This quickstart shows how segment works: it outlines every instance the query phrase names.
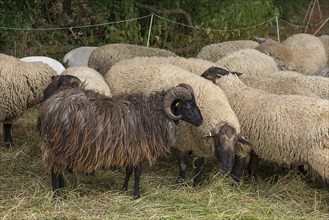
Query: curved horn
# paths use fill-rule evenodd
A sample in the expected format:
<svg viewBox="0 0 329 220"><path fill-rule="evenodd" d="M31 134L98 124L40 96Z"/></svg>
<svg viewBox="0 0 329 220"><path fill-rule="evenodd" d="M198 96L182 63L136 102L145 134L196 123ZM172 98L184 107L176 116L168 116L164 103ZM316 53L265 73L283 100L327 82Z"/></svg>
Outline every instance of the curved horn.
<svg viewBox="0 0 329 220"><path fill-rule="evenodd" d="M175 99L179 99L186 100L192 99L193 90L191 86L187 84L181 84L169 90L165 95L163 99L163 106L165 114L170 118L174 120L178 120L181 118L181 114L180 116L176 116L172 113L171 109L171 105Z"/></svg>

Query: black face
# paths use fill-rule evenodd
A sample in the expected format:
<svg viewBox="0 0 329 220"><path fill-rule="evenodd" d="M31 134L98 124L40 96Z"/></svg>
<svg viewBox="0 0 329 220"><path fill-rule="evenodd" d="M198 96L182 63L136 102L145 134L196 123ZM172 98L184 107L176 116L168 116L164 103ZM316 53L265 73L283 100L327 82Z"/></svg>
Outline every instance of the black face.
<svg viewBox="0 0 329 220"><path fill-rule="evenodd" d="M204 71L204 72L201 76L213 82L214 83L216 83L216 79L223 77L221 76L229 75L230 73L235 74L238 76L242 75L242 73L235 72L231 72L225 69L218 67L211 67Z"/></svg>
<svg viewBox="0 0 329 220"><path fill-rule="evenodd" d="M201 114L201 112L195 101L195 99L193 95L191 96L193 96L192 100L186 101L179 100L175 100L172 105L172 111L174 114L175 115L182 115L181 120L183 120L192 124L196 126L200 126L203 122L203 118Z"/></svg>
<svg viewBox="0 0 329 220"><path fill-rule="evenodd" d="M42 99L42 101L46 100L48 98L56 92L67 88L72 88L77 86L80 85L81 82L77 77L69 75L60 75L52 77L52 81L47 87L44 91Z"/></svg>

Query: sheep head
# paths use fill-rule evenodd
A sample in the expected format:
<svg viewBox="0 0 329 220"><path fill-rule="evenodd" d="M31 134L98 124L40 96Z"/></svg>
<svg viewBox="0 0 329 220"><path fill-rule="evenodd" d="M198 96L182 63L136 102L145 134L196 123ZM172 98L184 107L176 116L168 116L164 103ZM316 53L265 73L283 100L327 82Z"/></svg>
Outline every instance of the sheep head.
<svg viewBox="0 0 329 220"><path fill-rule="evenodd" d="M213 150L216 157L219 163L219 170L223 173L228 173L232 170L233 162L233 157L235 153L237 143L241 143L250 145L250 142L245 138L236 132L236 129L227 123L220 123L213 129L209 132L204 135L204 137L213 137L214 139L214 148Z"/></svg>
<svg viewBox="0 0 329 220"><path fill-rule="evenodd" d="M242 73L236 72L231 72L225 69L218 67L213 66L204 71L201 77L205 78L211 81L216 84L216 81L217 79L223 77L221 76L229 75L230 73L234 74L238 76L242 75Z"/></svg>
<svg viewBox="0 0 329 220"><path fill-rule="evenodd" d="M198 126L203 123L203 119L199 108L196 103L193 90L191 86L183 83L169 90L165 95L163 99L163 106L165 114L170 118L174 120L178 120L181 119L194 125Z"/></svg>

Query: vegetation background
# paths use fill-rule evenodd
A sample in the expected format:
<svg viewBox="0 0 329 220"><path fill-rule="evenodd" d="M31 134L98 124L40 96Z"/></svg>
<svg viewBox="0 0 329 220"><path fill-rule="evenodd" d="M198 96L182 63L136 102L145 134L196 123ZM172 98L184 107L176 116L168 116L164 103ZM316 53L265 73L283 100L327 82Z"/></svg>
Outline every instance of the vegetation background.
<svg viewBox="0 0 329 220"><path fill-rule="evenodd" d="M161 158L152 168L144 164L141 182L141 199L133 200L131 188L126 195L120 191L124 178L124 169L110 169L98 170L94 176L87 176L83 174L65 175L67 186L62 192L62 197L57 199L53 198L49 171L45 169L40 158L39 137L35 127L39 106L30 109L14 124L13 131L15 145L9 149L3 148L3 136L0 140L0 219L51 219L56 220L79 219L238 219L306 219L329 220L329 190L328 183L318 182L293 171L286 173L263 161L257 178L249 181L246 172L240 185L234 185L230 178L221 176L217 173L216 160L208 160L204 171L202 186L192 187L191 182L194 174L190 165L187 175L189 179L186 183L177 183L178 167L175 157ZM147 46L150 27L149 46L168 49L185 56L195 56L200 49L207 44L238 39L251 39L256 36L277 38L275 16L278 16L280 35L281 40L294 33L304 33L308 19L307 13L311 0L185 0L181 1L129 0L116 1L102 0L0 0L0 52L19 57L34 55L46 55L62 61L64 54L75 47L84 46L98 46L111 43L131 43ZM307 32L313 34L329 15L329 0L319 0L321 8L322 20L317 12L312 18ZM317 34L329 34L329 22ZM151 11L155 12L153 22L150 26Z"/></svg>

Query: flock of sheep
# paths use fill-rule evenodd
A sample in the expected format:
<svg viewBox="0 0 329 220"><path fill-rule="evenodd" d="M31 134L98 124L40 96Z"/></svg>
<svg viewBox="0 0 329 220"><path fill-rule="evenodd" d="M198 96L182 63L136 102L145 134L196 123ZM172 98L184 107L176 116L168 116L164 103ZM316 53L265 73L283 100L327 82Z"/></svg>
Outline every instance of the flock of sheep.
<svg viewBox="0 0 329 220"><path fill-rule="evenodd" d="M180 180L186 180L187 157L193 154L195 171L192 185L199 185L201 181L201 172L206 159L214 157L218 162L219 172L232 175L236 182L242 177L245 160L249 161L248 170L250 177L255 174L260 159L288 167L297 166L304 169L315 178L328 182L329 178L329 35L318 37L306 34L296 34L279 43L271 39L264 39L231 41L205 46L195 58L184 58L166 50L127 44L111 44L98 47L83 47L72 50L65 55L63 61L69 68L65 68L59 61L46 57L28 57L19 59L0 53L0 121L3 125L4 144L8 147L12 145L11 126L14 120L35 104L41 103L37 125L41 140L41 157L52 175L52 187L55 192L64 186L63 173L67 171L91 173L100 168L111 166L126 167L126 175L122 190L127 192L130 175L135 174L134 197L140 197L139 182L142 162L147 161L150 165L154 164L159 156L168 155L174 148L178 153Z"/></svg>

